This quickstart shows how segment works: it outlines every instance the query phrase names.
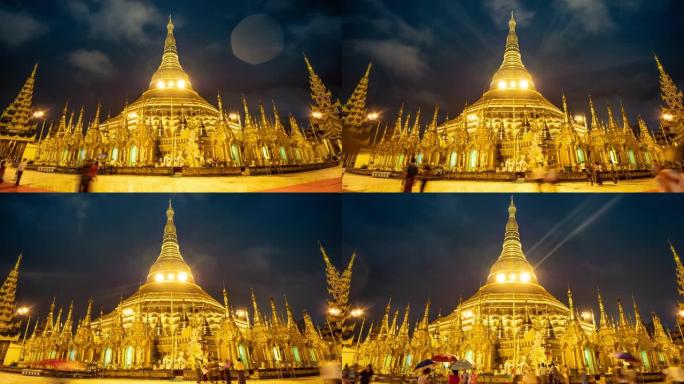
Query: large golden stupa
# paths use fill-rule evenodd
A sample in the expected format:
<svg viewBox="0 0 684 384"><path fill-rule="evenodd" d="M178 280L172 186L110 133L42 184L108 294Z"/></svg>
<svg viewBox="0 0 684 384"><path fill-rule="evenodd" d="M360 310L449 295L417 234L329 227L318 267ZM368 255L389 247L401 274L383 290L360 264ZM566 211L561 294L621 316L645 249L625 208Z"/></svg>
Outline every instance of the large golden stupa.
<svg viewBox="0 0 684 384"><path fill-rule="evenodd" d="M322 337L308 313L303 312L303 327L299 325L286 299L284 316L279 312L274 300L270 299L270 314L261 313L253 290L251 296L251 310L231 305L226 289L223 290L223 303L219 303L198 284L192 270L181 255L172 206L169 202L160 254L147 273L146 280L135 293L122 300L113 311L92 319L93 301L89 301L85 316L74 326L73 301L67 310L66 319L62 321L62 309L55 315L55 301L45 319L37 321L34 330L24 345L19 364L23 366L40 366L46 360L56 359L81 362L96 365L106 370L193 369L197 359L216 358L236 362L239 358L249 369L268 369L316 367L320 361L331 358L333 349Z"/></svg>

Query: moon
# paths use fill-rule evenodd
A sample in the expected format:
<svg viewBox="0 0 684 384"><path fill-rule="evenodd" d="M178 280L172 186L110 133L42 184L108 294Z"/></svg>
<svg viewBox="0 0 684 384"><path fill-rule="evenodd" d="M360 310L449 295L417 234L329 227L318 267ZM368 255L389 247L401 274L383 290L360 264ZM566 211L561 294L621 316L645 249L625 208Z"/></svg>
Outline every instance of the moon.
<svg viewBox="0 0 684 384"><path fill-rule="evenodd" d="M245 62L253 65L264 64L276 58L282 54L284 49L284 33L279 23L273 18L265 14L255 14L247 17L240 22L233 30L231 36L231 45L233 53L236 57Z"/></svg>

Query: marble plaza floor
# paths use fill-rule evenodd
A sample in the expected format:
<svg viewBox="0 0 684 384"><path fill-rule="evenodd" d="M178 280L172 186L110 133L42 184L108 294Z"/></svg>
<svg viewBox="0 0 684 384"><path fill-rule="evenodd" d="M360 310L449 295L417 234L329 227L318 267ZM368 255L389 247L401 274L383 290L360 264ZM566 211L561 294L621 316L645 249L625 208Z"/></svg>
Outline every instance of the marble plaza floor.
<svg viewBox="0 0 684 384"><path fill-rule="evenodd" d="M5 384L91 384L95 383L100 384L135 384L174 383L191 383L195 381L149 380L112 379L62 379L43 377L31 377L14 374L0 372L0 383ZM312 377L308 378L262 380L248 380L247 383L257 383L280 384L292 383L303 384L319 384L323 381L318 377Z"/></svg>
<svg viewBox="0 0 684 384"><path fill-rule="evenodd" d="M324 192L333 193L341 191L341 167L335 167L316 171L268 176L225 177L181 177L159 176L98 176L93 185L93 192L149 192L153 193L224 192ZM0 184L0 192L76 192L79 177L74 175L40 173L32 171L24 172L19 189L14 187L15 169L7 169L5 176L5 183Z"/></svg>
<svg viewBox="0 0 684 384"><path fill-rule="evenodd" d="M538 186L534 183L463 181L438 181L429 181L425 192L462 192L466 193L479 192L502 193L514 193L539 192ZM542 192L606 193L623 193L656 192L656 185L654 179L639 179L641 180L621 181L616 185L611 182L606 182L601 186L591 186L586 182L570 182L557 184L555 189L548 185L542 186ZM393 179L376 178L352 174L345 174L342 183L344 192L375 192L390 193L403 191L401 180ZM413 192L419 192L419 182L415 182Z"/></svg>

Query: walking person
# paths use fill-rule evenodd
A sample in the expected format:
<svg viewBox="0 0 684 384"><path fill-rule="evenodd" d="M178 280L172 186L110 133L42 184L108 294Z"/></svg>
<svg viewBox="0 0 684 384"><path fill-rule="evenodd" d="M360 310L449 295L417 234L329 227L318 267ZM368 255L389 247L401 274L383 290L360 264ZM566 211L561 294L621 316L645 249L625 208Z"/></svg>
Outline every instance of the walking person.
<svg viewBox="0 0 684 384"><path fill-rule="evenodd" d="M570 373L569 369L567 365L564 365L563 372L564 383L566 384L570 384Z"/></svg>
<svg viewBox="0 0 684 384"><path fill-rule="evenodd" d="M477 372L475 368L473 368L470 375L470 379L469 383L463 383L466 384L477 384L478 380L478 376Z"/></svg>
<svg viewBox="0 0 684 384"><path fill-rule="evenodd" d="M460 384L461 382L461 378L460 378L458 370L451 370L451 371L448 377L448 384Z"/></svg>
<svg viewBox="0 0 684 384"><path fill-rule="evenodd" d="M431 380L430 376L431 370L430 368L425 368L420 375L417 380L417 384L431 384ZM458 380L458 371L455 371L456 374L454 375ZM450 381L451 379L451 374L450 376Z"/></svg>
<svg viewBox="0 0 684 384"><path fill-rule="evenodd" d="M203 364L202 359L200 356L196 356L195 359L195 365L196 383L199 384L203 382Z"/></svg>
<svg viewBox="0 0 684 384"><path fill-rule="evenodd" d="M6 169L6 162L5 160L1 160L0 163L0 184L4 182L4 176Z"/></svg>
<svg viewBox="0 0 684 384"><path fill-rule="evenodd" d="M370 384L372 380L372 377L374 373L371 365L369 364L360 374L360 384Z"/></svg>
<svg viewBox="0 0 684 384"><path fill-rule="evenodd" d="M596 182L596 184L600 186L603 184L601 172L602 172L602 167L600 163L596 162L594 166L594 178Z"/></svg>
<svg viewBox="0 0 684 384"><path fill-rule="evenodd" d="M237 372L238 380L238 384L246 384L245 373L245 366L241 359L242 358L238 358L234 368Z"/></svg>
<svg viewBox="0 0 684 384"><path fill-rule="evenodd" d="M17 167L16 176L16 181L15 185L17 188L20 184L20 181L25 170L27 166L27 161L28 160L24 159L19 164Z"/></svg>
<svg viewBox="0 0 684 384"><path fill-rule="evenodd" d="M425 164L423 167L420 189L420 193L424 193L428 181L432 174L432 172L431 168L429 164Z"/></svg>
<svg viewBox="0 0 684 384"><path fill-rule="evenodd" d="M590 184L590 186L593 186L594 184L594 179L592 173L592 167L590 163L588 166L584 163L582 163L582 170L585 174L587 178L587 180Z"/></svg>
<svg viewBox="0 0 684 384"><path fill-rule="evenodd" d="M415 182L415 179L419 172L419 168L416 164L416 158L412 158L404 173L403 183L404 185L403 193L411 193Z"/></svg>
<svg viewBox="0 0 684 384"><path fill-rule="evenodd" d="M223 363L222 368L222 373L226 384L231 384L232 380L231 374L232 362L229 358Z"/></svg>

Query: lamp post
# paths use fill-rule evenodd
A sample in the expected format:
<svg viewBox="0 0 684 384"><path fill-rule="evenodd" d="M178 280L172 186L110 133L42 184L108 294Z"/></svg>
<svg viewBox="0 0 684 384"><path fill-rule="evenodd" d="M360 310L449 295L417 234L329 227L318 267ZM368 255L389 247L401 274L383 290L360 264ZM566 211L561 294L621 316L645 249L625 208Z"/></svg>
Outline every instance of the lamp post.
<svg viewBox="0 0 684 384"><path fill-rule="evenodd" d="M360 341L362 336L366 318L365 316L365 312L363 308L354 308L350 313L350 315L354 318L362 318L362 323L359 331L359 335L357 339L356 348L355 361L358 365L359 355ZM352 337L352 341L353 343L353 339Z"/></svg>
<svg viewBox="0 0 684 384"><path fill-rule="evenodd" d="M20 357L19 361L23 360L23 359L25 352L25 344L27 335L29 330L29 326L31 321L31 311L29 307L23 306L19 308L18 307L16 314L19 316L23 317L27 317L27 320L24 332Z"/></svg>

